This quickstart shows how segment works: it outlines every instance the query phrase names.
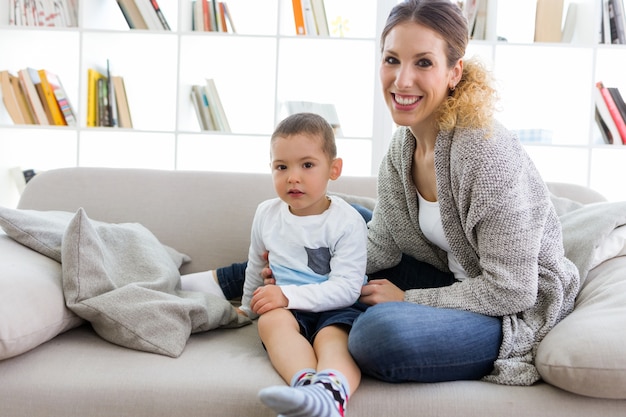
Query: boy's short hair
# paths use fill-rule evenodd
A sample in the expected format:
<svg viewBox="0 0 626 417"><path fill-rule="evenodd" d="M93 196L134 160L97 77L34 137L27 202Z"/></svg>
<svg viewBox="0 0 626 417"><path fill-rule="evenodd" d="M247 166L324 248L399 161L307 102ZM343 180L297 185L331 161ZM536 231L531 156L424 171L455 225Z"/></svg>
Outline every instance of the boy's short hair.
<svg viewBox="0 0 626 417"><path fill-rule="evenodd" d="M304 134L312 136L320 136L323 140L322 149L328 155L331 160L335 160L337 153L334 132L330 124L321 116L314 113L303 112L291 115L281 121L276 127L271 137L271 144L278 138L291 136L297 134Z"/></svg>

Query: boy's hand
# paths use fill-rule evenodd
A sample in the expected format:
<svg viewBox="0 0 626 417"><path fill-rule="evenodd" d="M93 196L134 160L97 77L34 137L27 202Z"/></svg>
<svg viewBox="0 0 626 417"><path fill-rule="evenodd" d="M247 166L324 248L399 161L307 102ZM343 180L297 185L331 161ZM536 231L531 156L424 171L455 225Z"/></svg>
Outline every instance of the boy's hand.
<svg viewBox="0 0 626 417"><path fill-rule="evenodd" d="M277 308L288 307L288 300L284 295L279 286L271 285L260 287L254 292L250 305L250 307L253 312L260 315Z"/></svg>

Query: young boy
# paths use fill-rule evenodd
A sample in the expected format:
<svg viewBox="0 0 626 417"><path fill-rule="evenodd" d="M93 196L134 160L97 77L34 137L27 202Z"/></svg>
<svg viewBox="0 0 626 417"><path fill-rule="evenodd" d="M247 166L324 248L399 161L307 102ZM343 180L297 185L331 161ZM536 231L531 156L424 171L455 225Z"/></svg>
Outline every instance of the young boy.
<svg viewBox="0 0 626 417"><path fill-rule="evenodd" d="M258 332L274 367L290 386L276 386L263 389L259 394L261 401L284 417L321 417L344 416L347 400L360 384L360 371L347 350L348 330L361 311L354 306L365 280L367 227L361 215L342 199L327 195L328 180L337 180L341 173L343 160L336 157L336 147L332 128L320 115L300 113L288 117L278 125L271 139L271 167L274 187L278 197L259 204L253 221L251 239L241 310L251 318L258 318ZM266 265L263 253L269 253L269 263L277 284L264 286L261 271Z"/></svg>

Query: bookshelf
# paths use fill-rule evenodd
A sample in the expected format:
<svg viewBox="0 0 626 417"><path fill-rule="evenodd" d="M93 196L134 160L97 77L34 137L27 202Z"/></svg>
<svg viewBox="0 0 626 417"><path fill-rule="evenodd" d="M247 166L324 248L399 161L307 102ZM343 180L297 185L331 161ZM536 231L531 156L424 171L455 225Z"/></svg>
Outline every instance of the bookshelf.
<svg viewBox="0 0 626 417"><path fill-rule="evenodd" d="M343 134L338 140L339 153L344 157L344 175L374 175L388 145L393 125L379 91L378 74L379 34L386 16L397 0L326 0L327 8L347 17L345 36L296 36L290 0L227 0L238 33L193 32L190 0L158 0L172 31L130 30L115 0L81 1L77 28L45 28L8 26L8 0L0 0L0 68L14 72L27 66L52 70L59 76L78 115L78 127L14 125L4 107L0 105L0 205L14 206L19 196L9 172L14 166L44 170L68 166L96 166L267 172L268 139L281 114L282 102L294 100L335 103ZM578 0L579 15L572 43L537 43L512 31L511 19L520 21L521 11L511 9L517 2L490 0L485 40L472 40L467 55L478 54L493 68L501 88L502 110L497 117L513 129L551 132L547 141L524 143L546 180L575 182L595 188L612 199L626 199L626 192L619 182L625 175L626 147L604 145L593 120L593 84L597 79L626 92L626 80L620 70L626 60L626 45L598 45L596 37L600 19L595 0ZM108 57L113 73L124 76L134 125L133 129L86 127L86 68L104 68ZM215 80L233 132L201 132L190 96L191 85L204 83L207 77ZM499 34L506 35L508 42L498 41Z"/></svg>
<svg viewBox="0 0 626 417"><path fill-rule="evenodd" d="M78 115L78 127L14 125L4 107L0 105L0 204L14 205L19 197L9 174L12 167L34 168L40 171L66 166L97 166L175 169L228 170L250 172L268 172L268 139L278 119L283 101L297 100L335 103L342 125L343 136L338 140L340 151L346 160L345 175L369 175L372 171L374 129L382 129L372 115L385 112L383 102L375 104L376 82L377 27L395 1L357 0L325 0L348 12L351 26L345 37L332 36L316 38L296 36L293 23L291 0L227 0L236 25L237 34L192 31L192 3L188 0L158 0L172 31L130 30L115 0L80 2L77 28L45 28L8 26L8 0L0 0L0 41L3 45L0 66L13 72L27 66L52 70L59 76ZM133 129L86 127L87 97L87 68L105 70L108 57L112 73L124 76L133 122ZM191 85L204 83L208 77L215 80L232 129L231 133L201 131L190 97Z"/></svg>
<svg viewBox="0 0 626 417"><path fill-rule="evenodd" d="M545 180L571 182L592 187L612 200L626 200L626 188L622 183L626 170L626 147L622 145L605 145L594 118L594 105L593 94L595 82L601 80L604 84L619 88L622 92L626 91L626 78L622 69L626 61L626 45L600 44L601 2L593 0L575 1L564 1L564 16L569 5L574 4L577 9L575 29L570 43L546 43L533 41L533 15L520 9L534 2L529 0L516 2L497 1L491 11L496 17L496 28L485 41L472 41L472 46L490 62L500 86L502 111L497 116L510 128L535 135L523 142ZM507 38L507 42L499 41L498 36Z"/></svg>

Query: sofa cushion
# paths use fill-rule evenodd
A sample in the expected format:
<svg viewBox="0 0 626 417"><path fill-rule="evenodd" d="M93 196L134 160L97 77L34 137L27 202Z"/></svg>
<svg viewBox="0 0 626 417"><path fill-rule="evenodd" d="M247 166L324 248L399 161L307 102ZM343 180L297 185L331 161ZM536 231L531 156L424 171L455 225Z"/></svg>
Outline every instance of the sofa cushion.
<svg viewBox="0 0 626 417"><path fill-rule="evenodd" d="M0 277L0 360L21 354L84 322L83 320L66 307L61 280L61 248L63 235L74 213L62 211L45 211L12 209L0 206L0 226L7 234L0 234L0 251L3 268L3 273ZM187 256L163 244L165 251L178 267L191 259Z"/></svg>
<svg viewBox="0 0 626 417"><path fill-rule="evenodd" d="M61 247L63 235L70 221L74 217L74 213L65 211L46 211L13 209L0 206L0 227L11 237L22 244L61 263ZM190 261L189 257L168 246L164 245L168 254L179 268L184 263Z"/></svg>
<svg viewBox="0 0 626 417"><path fill-rule="evenodd" d="M177 266L169 259L165 250L154 235L139 223L108 224L99 222L91 222L83 209L79 209L65 231L62 246L62 263L63 288L67 306L78 315L89 321L100 336L113 343L130 348L175 357L181 354L191 333L205 331L221 327L236 327L251 323L249 319L239 314L228 301L210 294L180 291L180 276Z"/></svg>
<svg viewBox="0 0 626 417"><path fill-rule="evenodd" d="M574 311L550 331L539 346L535 363L544 380L567 391L588 396L601 398L626 399L626 355L624 349L626 345L626 275L626 257L622 256L610 259L591 270L588 279L578 295Z"/></svg>
<svg viewBox="0 0 626 417"><path fill-rule="evenodd" d="M615 228L599 245L594 252L590 267L590 268L594 268L604 262L612 258L626 255L626 225Z"/></svg>
<svg viewBox="0 0 626 417"><path fill-rule="evenodd" d="M0 262L2 266L2 274L0 274L0 360L21 354L53 338L60 333L80 325L84 321L65 307L61 281L61 267L59 263L24 246L0 232Z"/></svg>

